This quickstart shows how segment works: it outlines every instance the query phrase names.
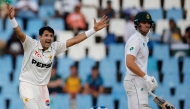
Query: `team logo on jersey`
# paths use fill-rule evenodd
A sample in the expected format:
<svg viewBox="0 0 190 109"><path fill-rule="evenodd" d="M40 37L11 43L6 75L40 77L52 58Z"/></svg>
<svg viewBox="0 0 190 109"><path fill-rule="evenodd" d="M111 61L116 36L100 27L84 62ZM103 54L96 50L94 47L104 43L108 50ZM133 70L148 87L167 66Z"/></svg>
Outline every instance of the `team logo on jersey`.
<svg viewBox="0 0 190 109"><path fill-rule="evenodd" d="M48 64L45 64L37 61L33 59L32 60L32 64L34 64L38 67L44 68L44 67L48 68L51 67L52 63L52 62Z"/></svg>
<svg viewBox="0 0 190 109"><path fill-rule="evenodd" d="M150 17L148 13L146 17L148 19L150 19Z"/></svg>
<svg viewBox="0 0 190 109"><path fill-rule="evenodd" d="M51 54L48 58L51 60L52 59L52 55Z"/></svg>
<svg viewBox="0 0 190 109"><path fill-rule="evenodd" d="M144 48L145 47L145 43L143 43Z"/></svg>
<svg viewBox="0 0 190 109"><path fill-rule="evenodd" d="M145 89L141 88L141 92L142 91Z"/></svg>
<svg viewBox="0 0 190 109"><path fill-rule="evenodd" d="M45 101L46 105L46 106L50 106L50 101L48 100Z"/></svg>
<svg viewBox="0 0 190 109"><path fill-rule="evenodd" d="M133 47L131 47L130 50L131 51L135 48Z"/></svg>
<svg viewBox="0 0 190 109"><path fill-rule="evenodd" d="M24 102L28 102L29 100L30 99L25 97L24 100Z"/></svg>

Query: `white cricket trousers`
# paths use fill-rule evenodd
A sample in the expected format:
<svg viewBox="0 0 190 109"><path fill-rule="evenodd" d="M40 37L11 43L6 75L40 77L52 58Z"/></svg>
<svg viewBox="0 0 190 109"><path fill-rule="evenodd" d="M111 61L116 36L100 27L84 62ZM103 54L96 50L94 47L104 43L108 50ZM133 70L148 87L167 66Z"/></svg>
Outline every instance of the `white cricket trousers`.
<svg viewBox="0 0 190 109"><path fill-rule="evenodd" d="M124 87L127 94L128 102L128 109L143 109L144 107L148 107L148 88L146 83L143 78L139 77L140 76L132 75L127 73L127 74L124 79Z"/></svg>
<svg viewBox="0 0 190 109"><path fill-rule="evenodd" d="M24 106L25 109L50 109L50 103L49 94L48 90L47 85L35 85L25 82L20 82L19 90L20 96L23 102Z"/></svg>

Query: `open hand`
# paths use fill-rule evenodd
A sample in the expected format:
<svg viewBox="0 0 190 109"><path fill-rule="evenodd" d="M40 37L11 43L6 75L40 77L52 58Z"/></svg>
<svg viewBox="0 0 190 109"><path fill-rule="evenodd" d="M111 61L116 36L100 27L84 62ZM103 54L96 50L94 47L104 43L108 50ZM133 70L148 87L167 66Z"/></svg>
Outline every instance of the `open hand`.
<svg viewBox="0 0 190 109"><path fill-rule="evenodd" d="M96 19L94 17L94 30L97 31L98 31L104 28L105 27L106 27L109 25L108 22L109 21L108 17L104 15L99 22L96 22Z"/></svg>
<svg viewBox="0 0 190 109"><path fill-rule="evenodd" d="M11 6L8 2L7 4L8 14L10 19L13 19L15 16L15 10L13 6Z"/></svg>

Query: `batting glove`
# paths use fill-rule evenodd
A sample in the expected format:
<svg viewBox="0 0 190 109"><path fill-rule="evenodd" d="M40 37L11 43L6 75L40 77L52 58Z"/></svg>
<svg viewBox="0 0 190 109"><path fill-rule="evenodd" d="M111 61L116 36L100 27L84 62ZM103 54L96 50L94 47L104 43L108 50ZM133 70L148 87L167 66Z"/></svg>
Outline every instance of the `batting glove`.
<svg viewBox="0 0 190 109"><path fill-rule="evenodd" d="M146 75L143 77L149 86L150 90L153 91L158 87L158 85L156 80L152 75L151 77L147 75Z"/></svg>

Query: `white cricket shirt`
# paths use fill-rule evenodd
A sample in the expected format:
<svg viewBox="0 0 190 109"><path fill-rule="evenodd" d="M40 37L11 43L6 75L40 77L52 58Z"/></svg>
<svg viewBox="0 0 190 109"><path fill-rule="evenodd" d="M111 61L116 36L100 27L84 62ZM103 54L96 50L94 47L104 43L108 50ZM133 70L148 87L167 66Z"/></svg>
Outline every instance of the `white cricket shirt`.
<svg viewBox="0 0 190 109"><path fill-rule="evenodd" d="M135 62L142 71L147 74L147 67L148 57L149 53L147 44L149 39L147 36L142 36L137 30L136 33L133 34L128 40L125 46L125 64L127 72L128 73L132 74L133 75L137 75L134 73L127 67L126 62L126 56L128 55L132 55L136 57L135 60Z"/></svg>
<svg viewBox="0 0 190 109"><path fill-rule="evenodd" d="M47 85L50 79L53 62L54 56L55 56L67 50L66 45L66 41L62 42L53 42L49 48L47 50L43 51L43 47L41 45L40 41L35 40L28 36L26 36L26 38L24 42L21 44L23 44L24 52L24 56L22 64L22 67L19 79L22 81L30 83L36 85Z"/></svg>

